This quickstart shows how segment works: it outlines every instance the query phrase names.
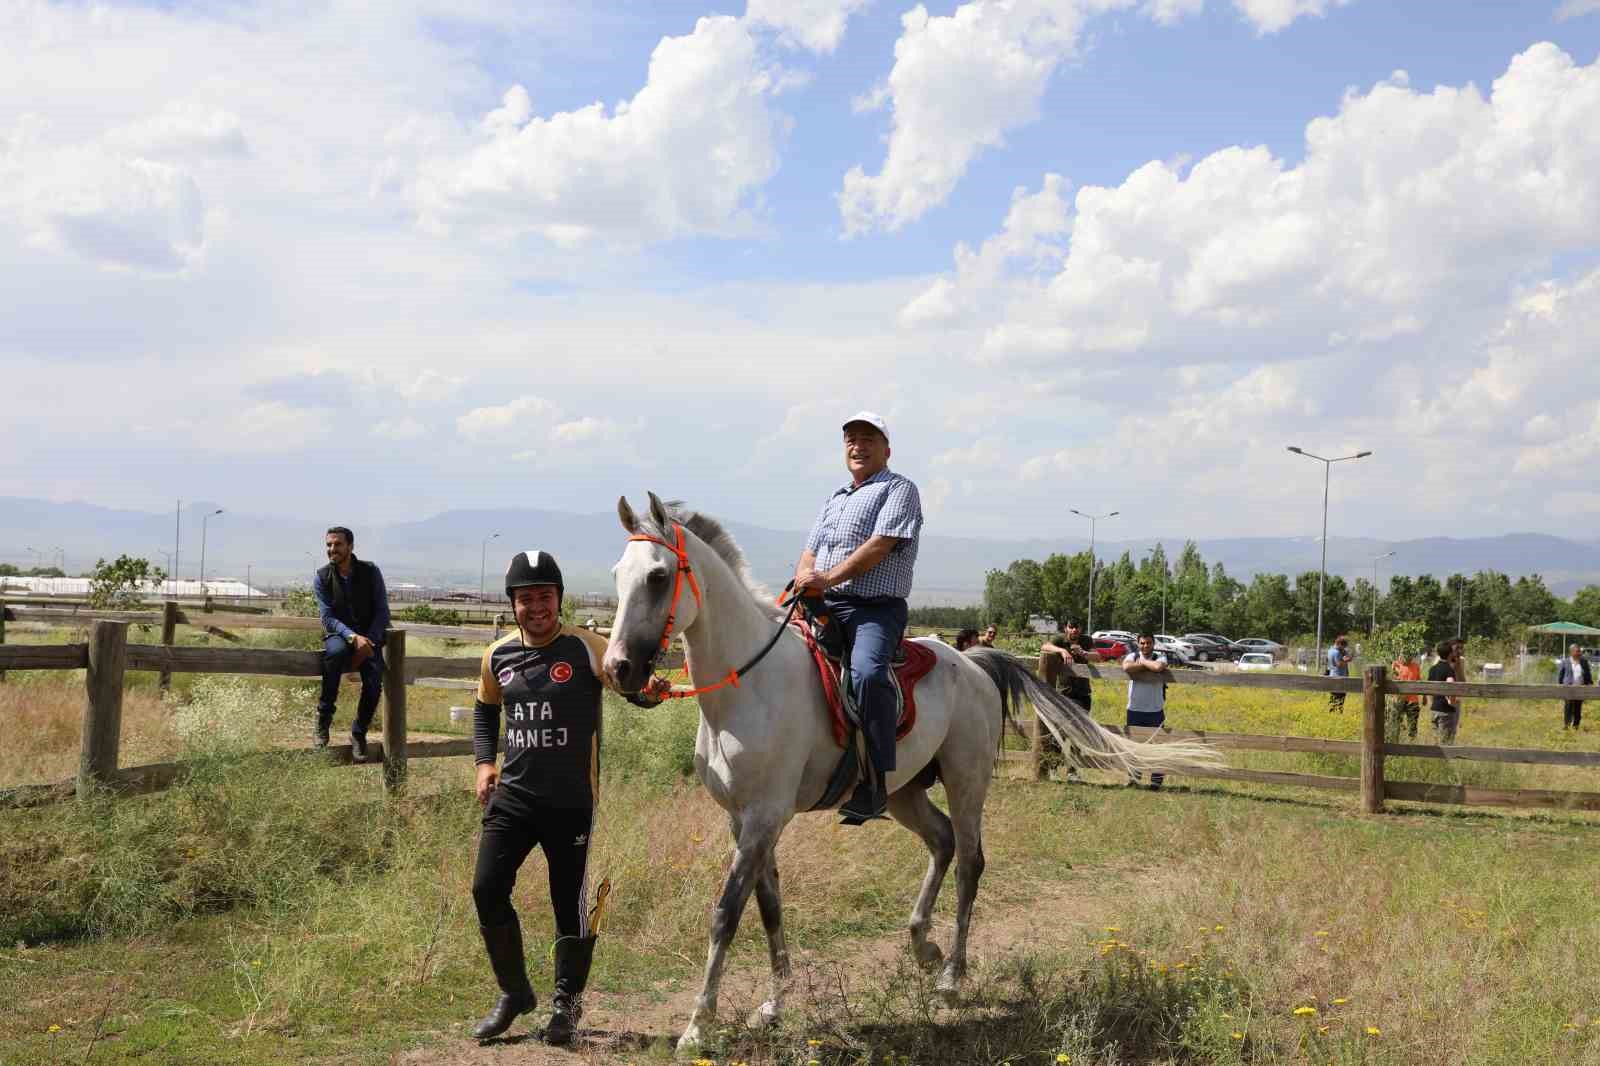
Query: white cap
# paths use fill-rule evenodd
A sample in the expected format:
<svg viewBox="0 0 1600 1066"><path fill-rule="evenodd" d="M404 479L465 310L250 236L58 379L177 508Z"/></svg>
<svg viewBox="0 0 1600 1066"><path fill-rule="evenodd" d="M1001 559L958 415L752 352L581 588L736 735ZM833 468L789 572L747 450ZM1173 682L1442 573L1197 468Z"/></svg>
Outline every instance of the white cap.
<svg viewBox="0 0 1600 1066"><path fill-rule="evenodd" d="M887 424L882 417L870 411L862 410L848 418L841 428L847 428L851 423L861 422L871 425L880 431L887 440L888 436Z"/></svg>

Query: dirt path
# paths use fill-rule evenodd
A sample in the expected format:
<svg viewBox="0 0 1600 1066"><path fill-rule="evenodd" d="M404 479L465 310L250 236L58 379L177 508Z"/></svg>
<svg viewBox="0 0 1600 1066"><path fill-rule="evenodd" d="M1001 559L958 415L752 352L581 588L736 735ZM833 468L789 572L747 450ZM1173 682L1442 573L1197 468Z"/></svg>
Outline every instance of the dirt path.
<svg viewBox="0 0 1600 1066"><path fill-rule="evenodd" d="M663 981L651 992L587 995L579 1042L568 1050L545 1047L535 1035L547 1016L547 1003L534 1018L520 1019L507 1040L486 1044L441 1033L441 1044L401 1054L393 1060L398 1066L464 1066L488 1063L526 1066L639 1063L655 1056L648 1046L661 1040L675 1042L691 1012L699 987L699 975L680 982ZM1026 899L1000 904L980 894L969 942L969 962L975 974L1003 959L1014 950L1064 949L1081 943L1084 929L1098 929L1117 914L1123 886L1174 876L1174 872L1086 866L1073 869L1067 880L1031 883ZM803 1016L806 996L836 996L840 990L882 981L883 975L911 962L905 932L867 939L839 941L820 949L792 950L794 978L785 1009L790 1020ZM719 995L719 1017L728 1021L743 1019L766 997L767 955L742 937L731 954ZM937 921L932 939L946 948L953 931L950 920ZM486 967L483 997L485 1010L493 1001ZM751 905L742 924L760 921ZM1007 896L1020 895L1013 885ZM953 892L953 877L945 891Z"/></svg>

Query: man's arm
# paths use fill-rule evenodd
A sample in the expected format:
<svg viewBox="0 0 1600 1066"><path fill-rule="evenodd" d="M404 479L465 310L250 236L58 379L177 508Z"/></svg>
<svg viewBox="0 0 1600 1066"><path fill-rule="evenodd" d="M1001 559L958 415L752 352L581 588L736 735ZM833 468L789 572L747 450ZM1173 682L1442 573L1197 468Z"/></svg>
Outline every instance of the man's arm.
<svg viewBox="0 0 1600 1066"><path fill-rule="evenodd" d="M497 679L492 672L490 651L486 650L482 658L479 683L474 709L473 746L476 779L475 791L480 804L486 806L498 782L498 772L496 765L500 727L501 701L501 690Z"/></svg>
<svg viewBox="0 0 1600 1066"><path fill-rule="evenodd" d="M337 635L349 642L355 635L353 630L333 615L332 608L325 594L318 576L313 574L312 589L318 608L325 635Z"/></svg>
<svg viewBox="0 0 1600 1066"><path fill-rule="evenodd" d="M391 623L391 615L385 583L380 569L374 565L372 570L375 605L372 621L368 628L366 635L373 644L380 646L384 644L387 630Z"/></svg>

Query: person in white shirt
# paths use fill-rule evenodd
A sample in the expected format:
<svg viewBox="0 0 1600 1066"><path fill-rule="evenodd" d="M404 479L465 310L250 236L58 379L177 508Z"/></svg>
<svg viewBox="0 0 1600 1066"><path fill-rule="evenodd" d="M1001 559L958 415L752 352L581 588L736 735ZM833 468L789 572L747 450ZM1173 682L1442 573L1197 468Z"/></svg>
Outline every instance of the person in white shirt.
<svg viewBox="0 0 1600 1066"><path fill-rule="evenodd" d="M1164 706L1166 686L1170 677L1170 668L1164 655L1156 653L1153 633L1142 633L1138 639L1138 651L1130 653L1124 658L1122 666L1129 678L1126 713L1126 726L1160 728L1165 722ZM1151 774L1150 790L1158 790L1163 784L1164 774ZM1141 777L1136 770L1130 777L1130 785L1140 784Z"/></svg>

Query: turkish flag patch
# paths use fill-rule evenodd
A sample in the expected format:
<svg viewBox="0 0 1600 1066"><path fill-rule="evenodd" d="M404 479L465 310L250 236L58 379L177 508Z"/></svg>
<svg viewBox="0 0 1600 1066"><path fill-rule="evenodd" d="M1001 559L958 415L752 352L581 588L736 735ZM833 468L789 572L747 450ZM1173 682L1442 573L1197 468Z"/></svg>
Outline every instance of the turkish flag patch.
<svg viewBox="0 0 1600 1066"><path fill-rule="evenodd" d="M571 680L573 673L572 666L568 663L563 661L555 664L550 668L550 676L553 681L557 683L564 683Z"/></svg>

